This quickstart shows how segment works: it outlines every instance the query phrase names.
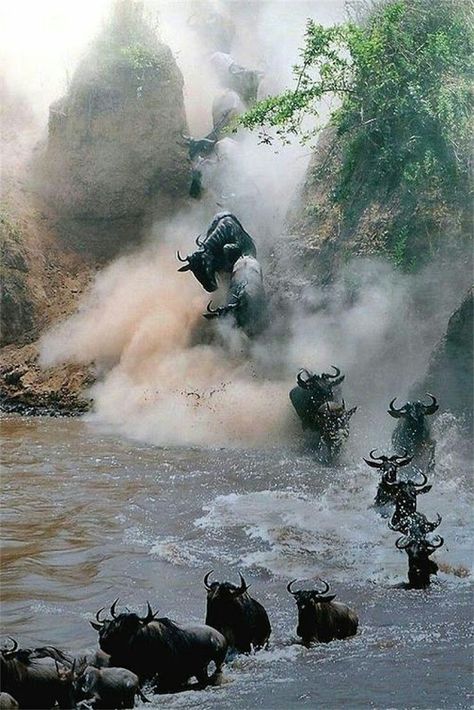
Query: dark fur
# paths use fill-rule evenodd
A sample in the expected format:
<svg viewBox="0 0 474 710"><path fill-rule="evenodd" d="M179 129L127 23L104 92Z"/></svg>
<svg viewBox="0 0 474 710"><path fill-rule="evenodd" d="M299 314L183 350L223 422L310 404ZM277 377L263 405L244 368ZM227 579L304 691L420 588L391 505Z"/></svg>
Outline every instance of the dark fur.
<svg viewBox="0 0 474 710"><path fill-rule="evenodd" d="M299 591L294 593L295 598L298 608L298 619L297 634L301 637L304 644L308 645L312 642L326 643L336 639L341 639L355 635L358 627L358 615L344 603L334 602L335 595L321 596L317 591Z"/></svg>

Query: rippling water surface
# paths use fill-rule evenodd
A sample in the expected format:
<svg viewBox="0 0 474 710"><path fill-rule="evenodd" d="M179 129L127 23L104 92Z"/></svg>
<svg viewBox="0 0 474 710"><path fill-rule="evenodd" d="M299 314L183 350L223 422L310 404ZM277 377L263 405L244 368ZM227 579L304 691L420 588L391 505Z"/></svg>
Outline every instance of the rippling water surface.
<svg viewBox="0 0 474 710"><path fill-rule="evenodd" d="M203 576L212 567L217 577L235 579L239 568L252 584L252 592L268 609L274 630L271 649L229 663L222 687L159 697L156 706L216 708L367 707L392 708L467 708L472 706L471 589L467 575L472 565L468 466L455 456L459 437L452 420L440 418L438 425L438 461L431 494L424 496L419 508L429 516L440 511L445 545L435 556L442 570L428 592L397 590L392 585L406 578L406 555L394 549L395 535L370 508L378 477L358 461L336 468L322 468L296 450L250 450L159 448L115 438L85 421L11 418L3 419L2 633L14 636L23 646L50 643L74 650L95 646L96 634L88 623L97 609L120 595L122 605L142 611L147 599L164 614L180 621L203 621L205 612ZM360 633L353 639L308 649L295 644L296 606L284 588L289 578L327 577L339 599L352 605L360 612Z"/></svg>

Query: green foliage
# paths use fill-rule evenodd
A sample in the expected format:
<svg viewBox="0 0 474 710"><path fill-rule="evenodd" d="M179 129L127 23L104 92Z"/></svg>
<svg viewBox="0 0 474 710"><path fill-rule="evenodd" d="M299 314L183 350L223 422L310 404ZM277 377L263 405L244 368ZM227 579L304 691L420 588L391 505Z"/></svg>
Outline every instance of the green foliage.
<svg viewBox="0 0 474 710"><path fill-rule="evenodd" d="M263 141L270 142L272 128L278 137L287 140L296 135L305 142L315 136L319 102L324 97L335 96L341 104L331 117L343 144L343 161L335 196L340 200L346 199L351 190L351 181L363 163L365 184L383 184L388 190L398 187L412 196L428 185L431 192L441 200L465 199L468 174L472 97L473 41L471 4L466 0L390 0L375 5L366 21L358 25L350 22L325 28L309 19L300 64L295 67L296 89L263 100L240 118L241 124L249 128L260 127ZM397 248L397 259L401 259L402 241Z"/></svg>
<svg viewBox="0 0 474 710"><path fill-rule="evenodd" d="M142 44L137 43L121 48L121 53L137 73L144 74L146 71L151 70L158 71L160 64L159 60L155 51Z"/></svg>

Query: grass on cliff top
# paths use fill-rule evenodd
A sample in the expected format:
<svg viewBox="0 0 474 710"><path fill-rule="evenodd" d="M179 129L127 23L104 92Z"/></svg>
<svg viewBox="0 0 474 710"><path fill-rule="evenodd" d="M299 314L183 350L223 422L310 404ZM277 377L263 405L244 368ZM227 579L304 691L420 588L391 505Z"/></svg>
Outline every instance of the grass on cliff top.
<svg viewBox="0 0 474 710"><path fill-rule="evenodd" d="M428 245L430 253L440 246L447 223L453 234L465 234L466 210L470 211L470 126L473 102L473 10L469 0L382 0L371 3L367 13L353 22L324 27L308 20L300 64L294 67L296 88L260 102L240 118L240 124L250 128L259 127L262 141L268 143L277 138L287 142L295 137L306 143L314 138L320 100L326 96L337 96L341 105L330 117L342 149L342 157L332 187L332 198L356 225L358 213L355 197L366 203L371 194L398 193L401 210L390 231L386 249L397 265L403 268L414 268L423 261L421 253ZM314 128L305 130L309 119Z"/></svg>

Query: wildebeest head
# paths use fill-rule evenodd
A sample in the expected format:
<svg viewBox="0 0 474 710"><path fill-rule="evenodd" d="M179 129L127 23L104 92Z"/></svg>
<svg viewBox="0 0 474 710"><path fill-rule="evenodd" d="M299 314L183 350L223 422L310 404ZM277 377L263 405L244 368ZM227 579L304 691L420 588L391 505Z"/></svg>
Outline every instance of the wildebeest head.
<svg viewBox="0 0 474 710"><path fill-rule="evenodd" d="M396 397L390 402L388 412L393 418L404 418L408 420L413 424L420 424L425 416L434 414L439 408L436 398L427 392L427 396L431 398L431 403L427 405L420 401L408 402L399 409L395 408L394 404L396 400Z"/></svg>
<svg viewBox="0 0 474 710"><path fill-rule="evenodd" d="M442 537L437 535L433 540L429 541L425 538L418 539L407 536L400 537L396 542L396 547L401 550L405 550L408 556L409 567L408 574L409 586L416 589L422 589L428 587L430 583L430 575L436 575L438 570L438 566L434 561L430 559L430 555L437 549L443 545L444 541Z"/></svg>
<svg viewBox="0 0 474 710"><path fill-rule="evenodd" d="M298 581L295 579L288 583L287 588L288 592L294 597L298 608L298 622L297 633L301 636L305 636L305 630L312 626L316 616L317 610L316 604L324 604L334 601L336 594L326 594L329 590L329 584L323 580L320 580L325 587L321 590L293 590L292 587Z"/></svg>
<svg viewBox="0 0 474 710"><path fill-rule="evenodd" d="M406 518L399 520L395 523L393 521L389 521L388 525L391 530L402 533L406 536L414 540L422 540L429 533L433 532L442 523L442 517L437 512L436 520L430 522L424 513L416 512Z"/></svg>
<svg viewBox="0 0 474 710"><path fill-rule="evenodd" d="M323 394L332 397L332 389L342 383L345 377L344 375L340 376L341 370L333 365L331 366L335 373L336 374L325 373L321 373L321 375L315 374L304 368L300 370L297 376L297 382L298 386L310 392L318 395Z"/></svg>
<svg viewBox="0 0 474 710"><path fill-rule="evenodd" d="M99 644L101 649L112 656L119 657L126 654L129 649L130 640L142 629L156 619L157 612L153 612L149 603L147 603L147 613L145 617L139 617L137 614L128 612L116 614L117 598L110 608L111 619L107 619L101 620L100 615L103 609L99 610L96 615L96 622L90 622L93 628L99 632Z"/></svg>
<svg viewBox="0 0 474 710"><path fill-rule="evenodd" d="M382 477L385 482L396 482L397 478L397 472L398 468L407 465L411 462L412 458L407 456L407 452L402 456L394 455L390 457L383 455L379 457L374 456L376 449L373 449L369 454L372 460L364 459L368 466L379 469L382 473Z"/></svg>
<svg viewBox="0 0 474 710"><path fill-rule="evenodd" d="M218 287L215 269L214 258L205 250L201 248L184 258L177 251L177 259L185 264L177 270L180 272L191 271L206 291L211 292L215 291ZM199 236L197 242L199 246Z"/></svg>
<svg viewBox="0 0 474 710"><path fill-rule="evenodd" d="M212 570L204 576L204 585L207 591L207 595L208 601L227 603L225 602L232 602L246 593L250 585L247 585L241 573L239 573L240 579L240 585L235 585L229 582L220 582L214 581L209 584L209 579L214 570Z"/></svg>

